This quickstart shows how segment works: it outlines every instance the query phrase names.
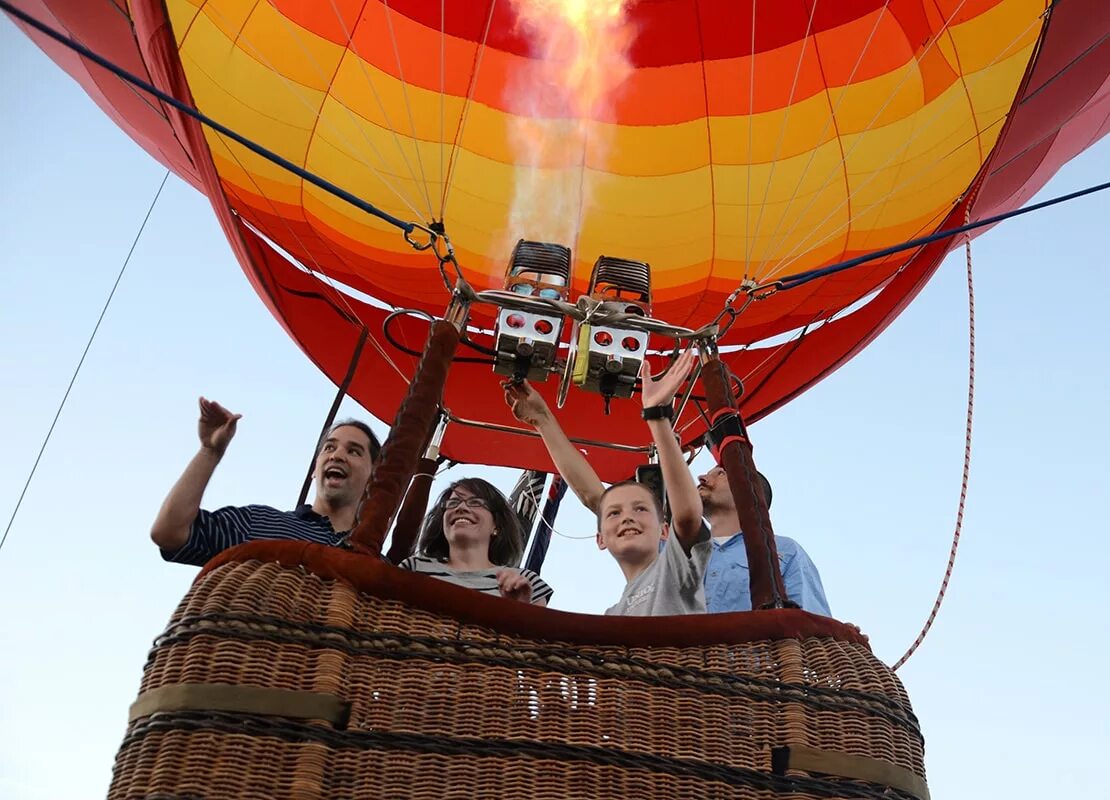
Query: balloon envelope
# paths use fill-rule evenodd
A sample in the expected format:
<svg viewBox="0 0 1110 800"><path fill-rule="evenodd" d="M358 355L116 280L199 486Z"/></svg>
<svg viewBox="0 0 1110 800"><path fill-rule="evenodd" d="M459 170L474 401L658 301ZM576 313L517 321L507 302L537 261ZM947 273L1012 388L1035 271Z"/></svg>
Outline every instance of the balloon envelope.
<svg viewBox="0 0 1110 800"><path fill-rule="evenodd" d="M590 70L564 85L574 66L557 28L531 19L536 3L405 0L358 2L146 0L90 6L77 0L26 0L17 5L236 131L403 220L445 222L466 276L478 289L500 287L515 238L556 239L574 249L573 293L584 290L594 259L604 254L651 263L655 317L692 328L712 320L744 278L765 281L809 270L1021 205L1062 165L1108 130L1104 99L1110 77L1110 3L1088 0L1052 5L1040 0L856 0L835 3L678 0L627 2L616 21L591 22ZM372 335L350 393L380 418L392 417L416 362L382 337L388 305L441 312L448 298L434 257L410 247L396 230L158 103L37 33L29 33L138 143L208 196L248 277L288 333L333 381L342 378L364 324ZM946 241L809 283L749 305L722 341L723 356L747 387L742 411L757 419L811 386L861 349L913 298L954 243ZM472 426L469 422L515 427L487 364L458 363L444 401L458 420L450 426L442 451L457 460L541 468L549 464L538 440L524 434ZM573 437L634 448L647 442L636 400L617 400L606 417L598 397L573 391L561 419ZM625 478L643 454L584 444L603 478ZM392 331L399 342L418 351L427 323L404 317ZM686 440L705 426L692 408L678 422ZM491 311L477 308L474 323L488 328Z"/></svg>

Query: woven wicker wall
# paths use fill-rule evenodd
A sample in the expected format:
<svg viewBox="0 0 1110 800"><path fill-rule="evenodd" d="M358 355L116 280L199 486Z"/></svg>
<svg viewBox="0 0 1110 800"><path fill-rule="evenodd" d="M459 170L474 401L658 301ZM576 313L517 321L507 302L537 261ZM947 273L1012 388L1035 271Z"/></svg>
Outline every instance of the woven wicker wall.
<svg viewBox="0 0 1110 800"><path fill-rule="evenodd" d="M923 797L923 791L895 790L876 782L772 768L772 749L797 745L889 763L923 779L923 744L900 681L862 645L824 637L678 647L576 644L573 628L560 643L499 634L491 629L358 591L346 581L321 578L303 569L250 560L225 563L198 579L154 647L141 679L143 693L181 684L222 684L332 695L349 704L349 719L326 721L212 708L153 711L132 719L117 759L110 798L298 798L531 798L698 798Z"/></svg>

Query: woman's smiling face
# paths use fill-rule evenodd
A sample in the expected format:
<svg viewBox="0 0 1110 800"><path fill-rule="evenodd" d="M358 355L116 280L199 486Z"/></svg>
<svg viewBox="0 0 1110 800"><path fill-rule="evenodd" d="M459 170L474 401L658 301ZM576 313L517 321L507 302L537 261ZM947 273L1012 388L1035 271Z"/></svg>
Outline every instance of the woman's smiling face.
<svg viewBox="0 0 1110 800"><path fill-rule="evenodd" d="M454 489L446 501L443 519L443 529L448 543L452 545L457 542L480 543L484 542L487 547L495 532L493 517L487 502L460 485Z"/></svg>

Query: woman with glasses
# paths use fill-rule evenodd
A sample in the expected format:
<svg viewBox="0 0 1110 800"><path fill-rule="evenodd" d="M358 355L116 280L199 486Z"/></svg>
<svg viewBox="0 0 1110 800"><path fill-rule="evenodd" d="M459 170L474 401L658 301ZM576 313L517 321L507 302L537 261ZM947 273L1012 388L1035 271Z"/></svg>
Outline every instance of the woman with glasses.
<svg viewBox="0 0 1110 800"><path fill-rule="evenodd" d="M451 484L441 495L424 521L417 554L402 561L400 567L444 580L491 595L500 596L523 602L546 606L553 591L535 572L513 566L519 562L523 549L522 534L517 516L502 493L487 481L477 478L465 478Z"/></svg>

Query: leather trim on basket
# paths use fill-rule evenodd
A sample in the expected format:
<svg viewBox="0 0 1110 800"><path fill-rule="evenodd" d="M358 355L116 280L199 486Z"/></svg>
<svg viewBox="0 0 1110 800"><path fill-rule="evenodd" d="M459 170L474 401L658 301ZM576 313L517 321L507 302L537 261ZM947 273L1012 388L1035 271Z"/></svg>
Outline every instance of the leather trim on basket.
<svg viewBox="0 0 1110 800"><path fill-rule="evenodd" d="M389 599L464 623L487 627L510 635L583 644L642 646L696 646L821 637L867 646L866 640L859 631L834 619L794 609L660 617L611 617L559 611L487 595L434 578L399 569L381 559L333 547L297 541L259 541L240 545L220 553L203 567L197 580L223 565L251 561L273 562L289 568L301 568L322 578L343 581L360 592L383 599ZM613 585L614 599L619 595L619 586Z"/></svg>
<svg viewBox="0 0 1110 800"><path fill-rule="evenodd" d="M243 713L306 720L322 719L341 731L347 727L351 704L332 694L225 684L180 683L167 685L143 692L130 707L129 722L161 712L197 711Z"/></svg>
<svg viewBox="0 0 1110 800"><path fill-rule="evenodd" d="M920 800L930 800L930 794L924 779L912 771L883 760L844 753L836 751L823 750L803 745L792 745L772 749L772 772L782 775L788 770L801 770L806 772L864 781L869 783L886 785L912 795Z"/></svg>

